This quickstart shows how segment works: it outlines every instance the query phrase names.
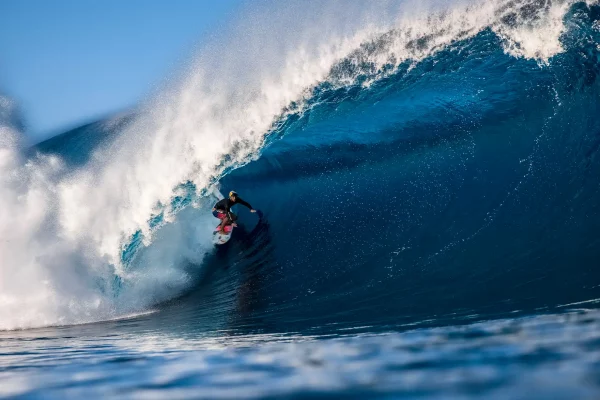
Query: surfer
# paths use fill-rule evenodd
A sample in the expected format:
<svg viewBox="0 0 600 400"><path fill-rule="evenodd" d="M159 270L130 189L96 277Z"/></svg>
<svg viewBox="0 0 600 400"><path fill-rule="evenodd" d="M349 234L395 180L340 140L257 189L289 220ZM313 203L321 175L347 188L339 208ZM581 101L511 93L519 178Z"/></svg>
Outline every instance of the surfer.
<svg viewBox="0 0 600 400"><path fill-rule="evenodd" d="M235 191L231 191L228 198L225 198L217 202L214 206L212 210L214 216L224 222L226 218L228 221L226 225L234 224L234 222L238 217L231 211L231 207L237 204L241 204L247 207L252 213L256 212L249 203L240 198ZM220 225L224 226L223 223Z"/></svg>

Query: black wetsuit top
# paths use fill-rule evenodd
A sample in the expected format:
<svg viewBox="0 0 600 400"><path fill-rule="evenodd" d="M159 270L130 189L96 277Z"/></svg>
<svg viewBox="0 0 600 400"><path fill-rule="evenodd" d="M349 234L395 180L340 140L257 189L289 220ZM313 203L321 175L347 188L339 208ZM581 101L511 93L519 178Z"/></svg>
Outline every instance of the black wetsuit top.
<svg viewBox="0 0 600 400"><path fill-rule="evenodd" d="M225 213L229 215L230 213L231 207L232 207L236 204L241 204L245 206L249 209L251 210L253 209L251 205L239 197L236 196L235 201L233 201L229 198L225 198L217 202L214 207L217 210L221 210L225 212Z"/></svg>

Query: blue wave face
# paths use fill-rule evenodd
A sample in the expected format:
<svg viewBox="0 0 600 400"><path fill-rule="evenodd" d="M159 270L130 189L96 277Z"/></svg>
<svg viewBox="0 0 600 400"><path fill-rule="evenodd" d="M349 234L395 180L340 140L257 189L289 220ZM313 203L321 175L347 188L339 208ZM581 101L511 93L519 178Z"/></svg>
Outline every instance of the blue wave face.
<svg viewBox="0 0 600 400"><path fill-rule="evenodd" d="M395 73L367 87L331 88L326 83L316 89L307 112L290 116L260 159L232 173L221 182L226 190L235 189L265 213L257 232L234 238L226 264L232 264L243 275L252 301L244 298L245 316L264 326L301 331L310 326L383 325L474 316L484 317L515 310L530 311L600 297L600 274L595 270L600 256L600 190L598 186L600 131L599 32L592 27L600 9L575 6L568 15L570 29L561 38L567 50L544 65L506 55L497 36L488 30L471 39L457 43L412 67L402 66ZM240 210L244 223L251 224L251 217Z"/></svg>
<svg viewBox="0 0 600 400"><path fill-rule="evenodd" d="M190 261L187 270L198 284L180 300L163 306L164 312L153 320L165 319L204 330L228 328L245 330L309 332L359 326L372 330L422 323L443 324L456 319L487 318L508 312L530 312L600 297L600 275L596 270L600 254L600 190L598 186L600 134L600 57L599 6L574 5L565 17L567 29L560 39L565 50L545 64L507 54L501 37L488 28L467 39L460 40L418 62L410 61L377 73L345 60L334 67L332 75L355 75L355 85L338 86L330 79L315 87L305 105L291 104L268 138L259 159L237 169L228 168L220 182L224 192L234 189L263 213L261 219L240 209L240 227L229 244L207 254L201 268ZM148 224L158 231L147 248L139 231L124 248L123 261L129 268L143 270L148 254L160 252L161 236L172 235L160 211ZM175 224L185 224L206 211L187 208L192 201L211 202L194 198L194 185L183 182L171 208L182 209ZM82 159L71 160L75 164L88 160L75 140L64 138L38 146L41 150L70 152L69 141ZM114 288L118 297L121 283L117 277Z"/></svg>

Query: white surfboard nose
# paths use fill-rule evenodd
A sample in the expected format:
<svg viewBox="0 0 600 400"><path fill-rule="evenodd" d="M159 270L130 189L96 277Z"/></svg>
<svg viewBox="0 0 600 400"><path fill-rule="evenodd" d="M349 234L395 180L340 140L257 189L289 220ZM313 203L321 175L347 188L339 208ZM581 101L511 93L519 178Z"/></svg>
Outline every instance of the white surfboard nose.
<svg viewBox="0 0 600 400"><path fill-rule="evenodd" d="M231 232L227 233L223 233L216 230L213 234L213 243L214 243L218 245L228 242L231 237Z"/></svg>

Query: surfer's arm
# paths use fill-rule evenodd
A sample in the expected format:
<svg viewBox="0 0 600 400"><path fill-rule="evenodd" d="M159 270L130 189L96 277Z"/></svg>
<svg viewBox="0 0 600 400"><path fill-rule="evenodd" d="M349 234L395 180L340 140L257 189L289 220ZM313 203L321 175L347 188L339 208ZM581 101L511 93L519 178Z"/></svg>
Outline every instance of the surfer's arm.
<svg viewBox="0 0 600 400"><path fill-rule="evenodd" d="M238 197L236 203L237 203L241 204L245 206L252 212L254 212L255 211L249 203Z"/></svg>

